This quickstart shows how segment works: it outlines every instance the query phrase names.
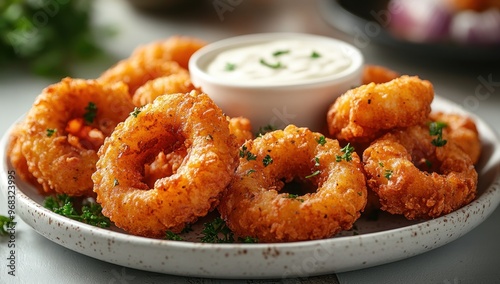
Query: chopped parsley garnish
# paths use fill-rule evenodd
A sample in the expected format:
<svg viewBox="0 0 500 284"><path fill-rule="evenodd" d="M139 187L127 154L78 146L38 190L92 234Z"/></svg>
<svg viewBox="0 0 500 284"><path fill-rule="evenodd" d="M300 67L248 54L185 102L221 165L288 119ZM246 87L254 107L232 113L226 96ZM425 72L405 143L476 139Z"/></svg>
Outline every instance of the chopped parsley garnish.
<svg viewBox="0 0 500 284"><path fill-rule="evenodd" d="M0 215L0 236L5 236L9 234L8 230L14 228L16 224L11 218L6 216Z"/></svg>
<svg viewBox="0 0 500 284"><path fill-rule="evenodd" d="M317 143L323 146L326 144L326 140L325 136L321 136L315 141L319 142Z"/></svg>
<svg viewBox="0 0 500 284"><path fill-rule="evenodd" d="M315 162L315 165L313 166L320 166L319 159L320 158L316 157L314 158Z"/></svg>
<svg viewBox="0 0 500 284"><path fill-rule="evenodd" d="M426 165L429 169L432 168L432 162L426 159L425 162Z"/></svg>
<svg viewBox="0 0 500 284"><path fill-rule="evenodd" d="M97 114L97 107L94 102L89 102L85 109L84 118L85 122L89 124L92 124Z"/></svg>
<svg viewBox="0 0 500 284"><path fill-rule="evenodd" d="M285 198L299 200L297 201L304 202L304 199L300 198L297 198L300 196L296 194L291 194L289 193L288 195L284 195Z"/></svg>
<svg viewBox="0 0 500 284"><path fill-rule="evenodd" d="M179 235L169 230L167 232L166 230L165 238L166 240L183 241L184 239Z"/></svg>
<svg viewBox="0 0 500 284"><path fill-rule="evenodd" d="M65 194L59 194L55 196L51 196L47 197L44 201L44 207L56 213L74 220L76 220L87 224L104 228L110 226L110 221L107 217L102 214L102 208L100 204L91 201L88 205L83 205L81 208L81 213L76 210L72 198Z"/></svg>
<svg viewBox="0 0 500 284"><path fill-rule="evenodd" d="M227 62L225 66L225 71L234 71L236 69L236 65L233 63L231 63Z"/></svg>
<svg viewBox="0 0 500 284"><path fill-rule="evenodd" d="M241 158L245 158L249 161L252 160L256 160L256 158L257 158L255 154L251 153L245 145L243 145L239 151L239 157Z"/></svg>
<svg viewBox="0 0 500 284"><path fill-rule="evenodd" d="M387 169L384 171L384 177L388 179L388 180L391 179L393 172L393 170Z"/></svg>
<svg viewBox="0 0 500 284"><path fill-rule="evenodd" d="M277 129L275 126L268 124L270 125L262 126L260 127L256 135L258 137L262 136L267 133L270 132L271 132Z"/></svg>
<svg viewBox="0 0 500 284"><path fill-rule="evenodd" d="M279 61L274 64L270 63L269 63L264 59L260 59L260 63L265 66L270 68L275 69L285 68L285 66L280 62Z"/></svg>
<svg viewBox="0 0 500 284"><path fill-rule="evenodd" d="M242 243L258 243L258 238L256 238L247 236L243 238L241 237L238 238L238 241Z"/></svg>
<svg viewBox="0 0 500 284"><path fill-rule="evenodd" d="M47 137L51 137L56 133L57 129L46 129L46 133Z"/></svg>
<svg viewBox="0 0 500 284"><path fill-rule="evenodd" d="M201 242L206 243L230 243L234 242L234 236L231 230L227 226L225 222L222 218L218 217L212 221L207 223L204 223L204 227L201 233L203 235L201 238Z"/></svg>
<svg viewBox="0 0 500 284"><path fill-rule="evenodd" d="M266 155L263 160L263 165L266 167L274 162L273 161L273 160L270 155Z"/></svg>
<svg viewBox="0 0 500 284"><path fill-rule="evenodd" d="M316 170L316 171L309 175L304 178L310 178L320 174L322 172L320 170Z"/></svg>
<svg viewBox="0 0 500 284"><path fill-rule="evenodd" d="M322 56L318 53L319 52L313 51L310 56L312 58L318 58Z"/></svg>
<svg viewBox="0 0 500 284"><path fill-rule="evenodd" d="M256 171L253 169L249 169L251 170L248 170L246 174L247 176Z"/></svg>
<svg viewBox="0 0 500 284"><path fill-rule="evenodd" d="M272 54L275 58L276 57L280 56L284 54L287 54L291 51L287 50L279 50L275 52Z"/></svg>
<svg viewBox="0 0 500 284"><path fill-rule="evenodd" d="M379 166L381 167L385 167L384 166L383 162L379 162Z"/></svg>
<svg viewBox="0 0 500 284"><path fill-rule="evenodd" d="M322 172L319 170L317 170L315 171L311 174L305 177L306 178L310 178L320 174ZM319 159L320 158L316 157L314 158L315 162L314 166L316 167L320 166Z"/></svg>
<svg viewBox="0 0 500 284"><path fill-rule="evenodd" d="M341 155L337 155L336 158L336 162L339 162L343 160L347 161L351 161L352 159L352 154L354 151L354 147L351 146L349 142L345 147L341 148L341 152L345 154Z"/></svg>
<svg viewBox="0 0 500 284"><path fill-rule="evenodd" d="M443 122L433 122L429 123L429 134L432 136L438 136L431 141L431 142L434 146L439 147L446 145L447 141L448 140L443 140L442 133L443 128L447 127L447 124Z"/></svg>
<svg viewBox="0 0 500 284"><path fill-rule="evenodd" d="M140 112L141 112L141 108L137 107L135 107L133 111L133 112L130 113L132 116L137 117Z"/></svg>

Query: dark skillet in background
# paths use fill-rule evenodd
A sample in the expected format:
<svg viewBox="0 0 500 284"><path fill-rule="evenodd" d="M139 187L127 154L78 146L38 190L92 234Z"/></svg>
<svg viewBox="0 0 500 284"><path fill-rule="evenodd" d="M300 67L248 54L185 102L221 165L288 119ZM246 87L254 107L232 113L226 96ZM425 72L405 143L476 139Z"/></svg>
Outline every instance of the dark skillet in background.
<svg viewBox="0 0 500 284"><path fill-rule="evenodd" d="M372 1L358 0L319 0L319 7L320 12L326 21L334 27L352 36L355 44L359 47L367 44L371 41L393 48L395 52L400 52L404 54L422 56L434 59L439 59L469 62L485 62L500 61L500 45L491 46L469 45L457 43L449 41L435 42L413 42L397 37L387 29L388 24L391 19L387 17L388 5L389 0L376 0Z"/></svg>

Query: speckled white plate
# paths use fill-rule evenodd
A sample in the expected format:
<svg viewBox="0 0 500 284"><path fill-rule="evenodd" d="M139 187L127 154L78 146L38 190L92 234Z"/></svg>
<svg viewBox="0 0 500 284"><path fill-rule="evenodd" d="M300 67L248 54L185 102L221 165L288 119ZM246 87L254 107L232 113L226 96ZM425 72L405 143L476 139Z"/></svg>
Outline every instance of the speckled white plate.
<svg viewBox="0 0 500 284"><path fill-rule="evenodd" d="M476 117L483 144L483 154L478 165L479 181L477 199L468 205L445 216L424 222L410 222L401 217L382 213L375 218L366 215L356 222L355 229L341 234L333 238L323 240L277 244L212 244L193 242L183 242L151 239L129 235L115 228L103 229L84 224L53 213L42 206L44 198L31 186L17 179L17 214L37 232L52 241L76 252L108 262L138 269L176 275L221 278L269 278L302 277L360 269L408 258L428 251L448 243L464 235L482 222L493 212L500 202L500 149L498 137L482 120ZM437 96L433 104L433 110L456 111L464 112L456 105ZM2 150L0 167L2 184L7 184L6 172L13 169ZM1 141L0 149L6 149L9 131Z"/></svg>

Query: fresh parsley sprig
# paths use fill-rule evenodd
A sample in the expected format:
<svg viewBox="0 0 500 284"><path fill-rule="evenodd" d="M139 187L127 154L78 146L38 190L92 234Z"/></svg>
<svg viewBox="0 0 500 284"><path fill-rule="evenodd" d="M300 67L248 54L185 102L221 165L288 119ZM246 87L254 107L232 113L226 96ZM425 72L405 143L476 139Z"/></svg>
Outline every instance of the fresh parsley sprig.
<svg viewBox="0 0 500 284"><path fill-rule="evenodd" d="M17 224L11 218L6 216L0 215L0 236L5 236L9 234L8 230L14 227Z"/></svg>
<svg viewBox="0 0 500 284"><path fill-rule="evenodd" d="M226 224L222 218L218 217L212 221L204 224L204 229L203 227L202 233L201 242L206 243L234 243L234 237L233 233Z"/></svg>
<svg viewBox="0 0 500 284"><path fill-rule="evenodd" d="M57 194L59 195L51 196L47 197L44 201L44 207L56 213L69 218L75 220L91 225L103 228L109 227L111 223L109 219L101 213L102 207L97 203L91 202L87 205L83 205L79 213L75 207L74 200L69 196L65 194Z"/></svg>
<svg viewBox="0 0 500 284"><path fill-rule="evenodd" d="M165 239L167 240L182 241L184 240L180 235L173 232L169 230L167 232L166 230Z"/></svg>

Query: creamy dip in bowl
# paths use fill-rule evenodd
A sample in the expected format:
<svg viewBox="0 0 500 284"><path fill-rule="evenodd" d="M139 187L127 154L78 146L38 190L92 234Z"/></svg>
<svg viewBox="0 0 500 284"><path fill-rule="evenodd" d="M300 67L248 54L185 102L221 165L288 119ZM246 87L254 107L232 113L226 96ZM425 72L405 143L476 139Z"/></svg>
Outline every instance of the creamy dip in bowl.
<svg viewBox="0 0 500 284"><path fill-rule="evenodd" d="M193 54L188 65L193 83L207 93L224 112L231 117L244 116L251 120L254 130L270 125L276 128L282 128L289 124L306 127L316 131L323 131L326 123L326 112L329 106L340 95L349 89L360 85L363 62L363 56L357 48L345 42L332 38L308 34L288 33L266 33L240 36L219 41L208 45Z"/></svg>

